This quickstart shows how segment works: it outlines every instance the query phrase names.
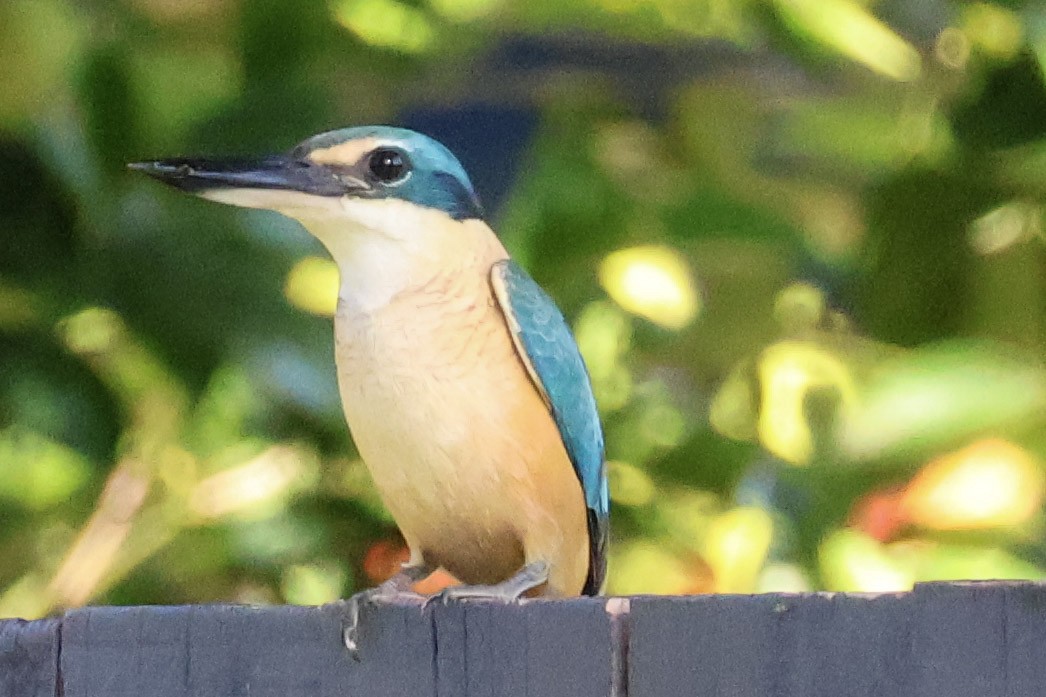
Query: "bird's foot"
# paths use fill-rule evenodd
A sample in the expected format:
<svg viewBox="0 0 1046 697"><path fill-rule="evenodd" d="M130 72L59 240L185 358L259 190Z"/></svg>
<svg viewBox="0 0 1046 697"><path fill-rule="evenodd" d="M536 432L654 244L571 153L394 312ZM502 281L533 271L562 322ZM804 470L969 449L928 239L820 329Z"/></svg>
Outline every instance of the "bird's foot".
<svg viewBox="0 0 1046 697"><path fill-rule="evenodd" d="M501 583L490 585L462 585L449 587L438 593L427 598L424 607L438 601L444 604L457 600L472 600L479 599L497 601L507 604L519 599L524 593L545 583L548 579L549 565L543 561L537 561L526 565L512 577Z"/></svg>
<svg viewBox="0 0 1046 697"><path fill-rule="evenodd" d="M359 624L362 606L384 603L406 602L422 604L426 598L410 590L412 584L428 575L425 570L414 567L405 567L400 573L376 587L359 592L343 601L346 609L346 618L343 628L343 641L353 659L359 660Z"/></svg>

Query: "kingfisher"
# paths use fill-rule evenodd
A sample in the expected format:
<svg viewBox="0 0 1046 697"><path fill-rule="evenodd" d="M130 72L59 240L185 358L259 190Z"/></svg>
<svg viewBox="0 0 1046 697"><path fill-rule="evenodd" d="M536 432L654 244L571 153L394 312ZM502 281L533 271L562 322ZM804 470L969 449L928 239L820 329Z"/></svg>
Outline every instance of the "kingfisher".
<svg viewBox="0 0 1046 697"><path fill-rule="evenodd" d="M284 154L255 159L177 158L135 163L129 166L184 191L224 204L276 211L295 220L323 244L340 270L339 292L334 324L336 370L344 414L354 442L409 549L409 559L392 579L350 598L351 623L345 642L354 649L360 604L409 594L413 584L441 567L463 583L441 591L442 599L486 598L510 601L525 596L567 597L599 594L605 581L609 504L602 429L588 373L567 322L551 298L510 256L487 222L469 177L455 156L436 140L402 127L372 126L331 131L308 138Z"/></svg>

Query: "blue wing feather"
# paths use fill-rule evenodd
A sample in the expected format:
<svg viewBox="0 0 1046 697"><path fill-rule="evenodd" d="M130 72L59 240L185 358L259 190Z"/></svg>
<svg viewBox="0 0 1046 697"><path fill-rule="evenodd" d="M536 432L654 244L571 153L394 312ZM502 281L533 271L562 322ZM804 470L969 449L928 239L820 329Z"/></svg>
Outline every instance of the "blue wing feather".
<svg viewBox="0 0 1046 697"><path fill-rule="evenodd" d="M510 260L496 264L493 272L501 283L506 297L501 304L519 344L525 353L540 389L547 395L550 410L582 487L588 512L590 547L590 569L583 593L598 594L605 578L608 529L609 498L605 467L603 433L588 373L570 329L554 302L520 266Z"/></svg>

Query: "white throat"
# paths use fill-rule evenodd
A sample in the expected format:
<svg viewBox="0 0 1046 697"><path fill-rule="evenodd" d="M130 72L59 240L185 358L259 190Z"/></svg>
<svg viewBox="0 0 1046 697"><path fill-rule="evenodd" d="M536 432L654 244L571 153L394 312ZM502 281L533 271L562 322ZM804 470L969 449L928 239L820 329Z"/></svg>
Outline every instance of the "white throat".
<svg viewBox="0 0 1046 697"><path fill-rule="evenodd" d="M450 219L445 213L394 199L366 200L345 198L338 200L338 208L319 210L310 215L295 210L293 214L327 249L340 270L339 308L357 314L371 315L385 307L397 294L424 283L429 272L438 267L433 256L439 249L441 233Z"/></svg>
<svg viewBox="0 0 1046 697"><path fill-rule="evenodd" d="M238 206L274 210L298 221L326 247L340 270L339 313L372 315L388 305L392 299L402 292L423 287L434 274L466 267L480 256L504 257L504 249L486 225L478 221L457 221L445 212L396 199L370 199L318 196L293 191L269 189L217 189L202 194L205 198Z"/></svg>

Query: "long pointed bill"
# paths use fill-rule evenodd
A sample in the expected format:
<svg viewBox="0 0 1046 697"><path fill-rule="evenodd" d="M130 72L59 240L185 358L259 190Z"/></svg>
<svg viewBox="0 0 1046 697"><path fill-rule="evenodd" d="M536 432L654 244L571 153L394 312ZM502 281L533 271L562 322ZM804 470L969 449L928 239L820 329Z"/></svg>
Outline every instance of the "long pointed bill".
<svg viewBox="0 0 1046 697"><path fill-rule="evenodd" d="M142 172L178 189L220 202L247 207L277 209L304 205L301 194L309 197L336 197L364 191L369 188L366 183L353 177L337 176L327 167L282 156L274 156L256 160L233 160L202 158L178 158L128 164L130 169Z"/></svg>

